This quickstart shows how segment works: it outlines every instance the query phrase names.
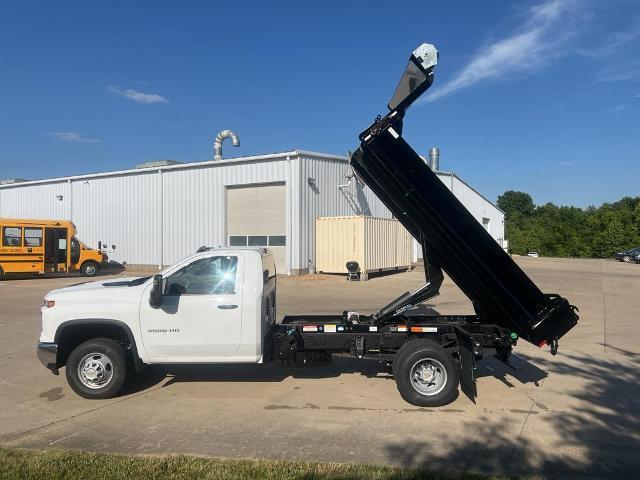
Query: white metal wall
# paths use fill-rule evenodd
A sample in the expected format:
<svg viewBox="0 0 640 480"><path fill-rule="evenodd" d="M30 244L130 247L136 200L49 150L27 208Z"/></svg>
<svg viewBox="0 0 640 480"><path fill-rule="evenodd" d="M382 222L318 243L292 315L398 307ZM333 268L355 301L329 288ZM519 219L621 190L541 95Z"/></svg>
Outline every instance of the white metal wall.
<svg viewBox="0 0 640 480"><path fill-rule="evenodd" d="M0 216L11 218L37 218L50 219L69 218L70 213L70 183L66 181L57 181L42 185L26 185L21 187L15 186L0 188ZM57 196L62 196L62 200L58 200Z"/></svg>
<svg viewBox="0 0 640 480"><path fill-rule="evenodd" d="M347 159L343 157L300 151L279 154L83 176L21 184L0 186L0 217L13 217L53 219L71 219L77 225L80 238L95 248L100 240L116 247L115 252L109 252L111 258L131 264L168 265L193 252L202 245L221 246L226 242L225 187L280 182L287 184L286 216L287 220L287 263L289 272L298 273L307 269L315 254L315 217L362 214L391 219L391 214L377 197L366 187L362 187L354 181L342 193L337 186L346 183ZM490 218L492 236L497 239L504 238L504 217L502 212L454 175L439 173L440 178L481 223L483 217ZM414 261L418 255L417 245L414 249Z"/></svg>
<svg viewBox="0 0 640 480"><path fill-rule="evenodd" d="M171 264L188 254L195 252L201 245L218 246L226 246L226 224L225 187L229 186L279 182L286 182L289 166L287 157L270 159L266 161L230 162L219 161L201 168L190 168L163 170L161 174L163 182L163 263Z"/></svg>
<svg viewBox="0 0 640 480"><path fill-rule="evenodd" d="M315 227L315 219L320 216L339 216L364 214L384 218L391 218L391 213L373 193L366 187L361 187L354 181L342 192L338 189L338 185L345 184L348 163L346 157L339 157L315 155L309 152L302 152L297 163L298 168L295 172L298 178L299 192L293 205L295 210L292 216L294 222L293 230L299 233L299 239L295 244L298 250L292 252L293 256L292 268L304 271L309 267L308 260L314 261L316 248Z"/></svg>
<svg viewBox="0 0 640 480"><path fill-rule="evenodd" d="M79 238L95 248L100 240L109 246L116 245L115 251L109 251L110 258L120 262L125 261L130 264L168 265L194 252L202 245L216 246L225 244L225 186L285 182L290 178L290 161L287 155L269 156L177 166L74 177L69 179L46 181L23 185L0 186L0 216L7 217L54 219L70 219L77 225ZM61 201L56 199L57 194L64 196ZM291 237L286 240L291 245Z"/></svg>
<svg viewBox="0 0 640 480"><path fill-rule="evenodd" d="M116 251L107 250L109 255L114 260L138 264L158 265L160 256L160 221L161 217L160 194L160 178L155 171L114 177L101 177L78 180L71 183L73 187L72 214L62 218L69 218L75 223L78 230L78 237L90 246L96 248L99 241L106 242L109 247L116 245ZM35 219L43 215L34 215Z"/></svg>

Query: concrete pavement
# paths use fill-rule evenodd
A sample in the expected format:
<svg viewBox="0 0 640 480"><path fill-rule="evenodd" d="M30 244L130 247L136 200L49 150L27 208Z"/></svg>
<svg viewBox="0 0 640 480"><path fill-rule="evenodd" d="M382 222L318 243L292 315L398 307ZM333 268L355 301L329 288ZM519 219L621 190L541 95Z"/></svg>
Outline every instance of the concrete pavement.
<svg viewBox="0 0 640 480"><path fill-rule="evenodd" d="M38 363L33 349L39 333L39 306L45 292L80 280L61 278L0 281L0 444L30 447L58 447L129 453L184 453L219 456L378 463L491 472L615 476L640 472L640 388L637 381L640 370L640 346L637 320L640 309L640 266L609 261L517 258L518 262L545 292L559 292L580 308L580 324L561 341L557 357L523 342L518 345L512 369L491 358L478 366L478 399L476 405L463 396L444 408L417 408L402 401L391 376L379 372L375 363L338 357L329 367L300 370L286 369L277 364L262 366L220 366L152 368L127 385L125 395L111 400L87 401L73 394L63 376L54 377ZM314 279L282 278L279 284L278 314L341 312L346 309L372 312L406 290L419 286L424 273L416 271L375 278L368 282L350 283L341 278L320 276ZM441 295L429 303L440 313L472 313L471 305L450 281L446 280Z"/></svg>

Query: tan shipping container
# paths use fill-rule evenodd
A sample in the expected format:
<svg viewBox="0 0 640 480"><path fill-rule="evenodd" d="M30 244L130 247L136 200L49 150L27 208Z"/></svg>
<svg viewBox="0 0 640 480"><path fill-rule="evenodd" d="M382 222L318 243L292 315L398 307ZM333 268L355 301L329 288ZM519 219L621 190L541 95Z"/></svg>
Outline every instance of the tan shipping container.
<svg viewBox="0 0 640 480"><path fill-rule="evenodd" d="M405 228L397 220L365 216L345 216L341 217L316 217L316 271L326 273L347 273L345 264L349 261L355 261L359 263L362 279L368 279L368 273L395 270L408 269L411 265L411 256L412 238Z"/></svg>

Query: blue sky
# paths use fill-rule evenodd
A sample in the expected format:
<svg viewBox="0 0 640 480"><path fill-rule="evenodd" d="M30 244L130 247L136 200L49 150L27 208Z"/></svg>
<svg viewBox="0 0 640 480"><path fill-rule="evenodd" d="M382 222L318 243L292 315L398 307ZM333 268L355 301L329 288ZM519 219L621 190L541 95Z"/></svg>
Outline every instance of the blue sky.
<svg viewBox="0 0 640 480"><path fill-rule="evenodd" d="M384 111L411 50L424 41L435 44L441 54L433 88L406 116L404 137L422 154L432 145L441 148L441 168L454 171L492 200L508 188L530 192L538 205L547 202L585 206L640 193L640 3L636 0L573 0L433 2L234 2L116 1L40 2L9 0L0 4L0 177L43 178L128 168L140 162L159 159L194 161L211 159L213 139L218 131L229 127L240 134L241 148L225 145L225 157L268 153L297 148L339 154L357 148L359 133Z"/></svg>

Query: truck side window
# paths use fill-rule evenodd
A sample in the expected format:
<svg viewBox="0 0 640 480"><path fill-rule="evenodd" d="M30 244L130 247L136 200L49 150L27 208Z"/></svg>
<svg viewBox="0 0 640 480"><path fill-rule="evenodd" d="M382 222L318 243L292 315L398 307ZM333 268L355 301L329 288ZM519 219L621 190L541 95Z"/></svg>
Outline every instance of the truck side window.
<svg viewBox="0 0 640 480"><path fill-rule="evenodd" d="M235 293L235 289L237 265L238 259L234 256L216 256L199 259L179 270L167 278L165 286L165 295L171 296L186 295L208 295L231 294Z"/></svg>
<svg viewBox="0 0 640 480"><path fill-rule="evenodd" d="M20 247L22 244L22 227L3 227L2 246L9 247Z"/></svg>

